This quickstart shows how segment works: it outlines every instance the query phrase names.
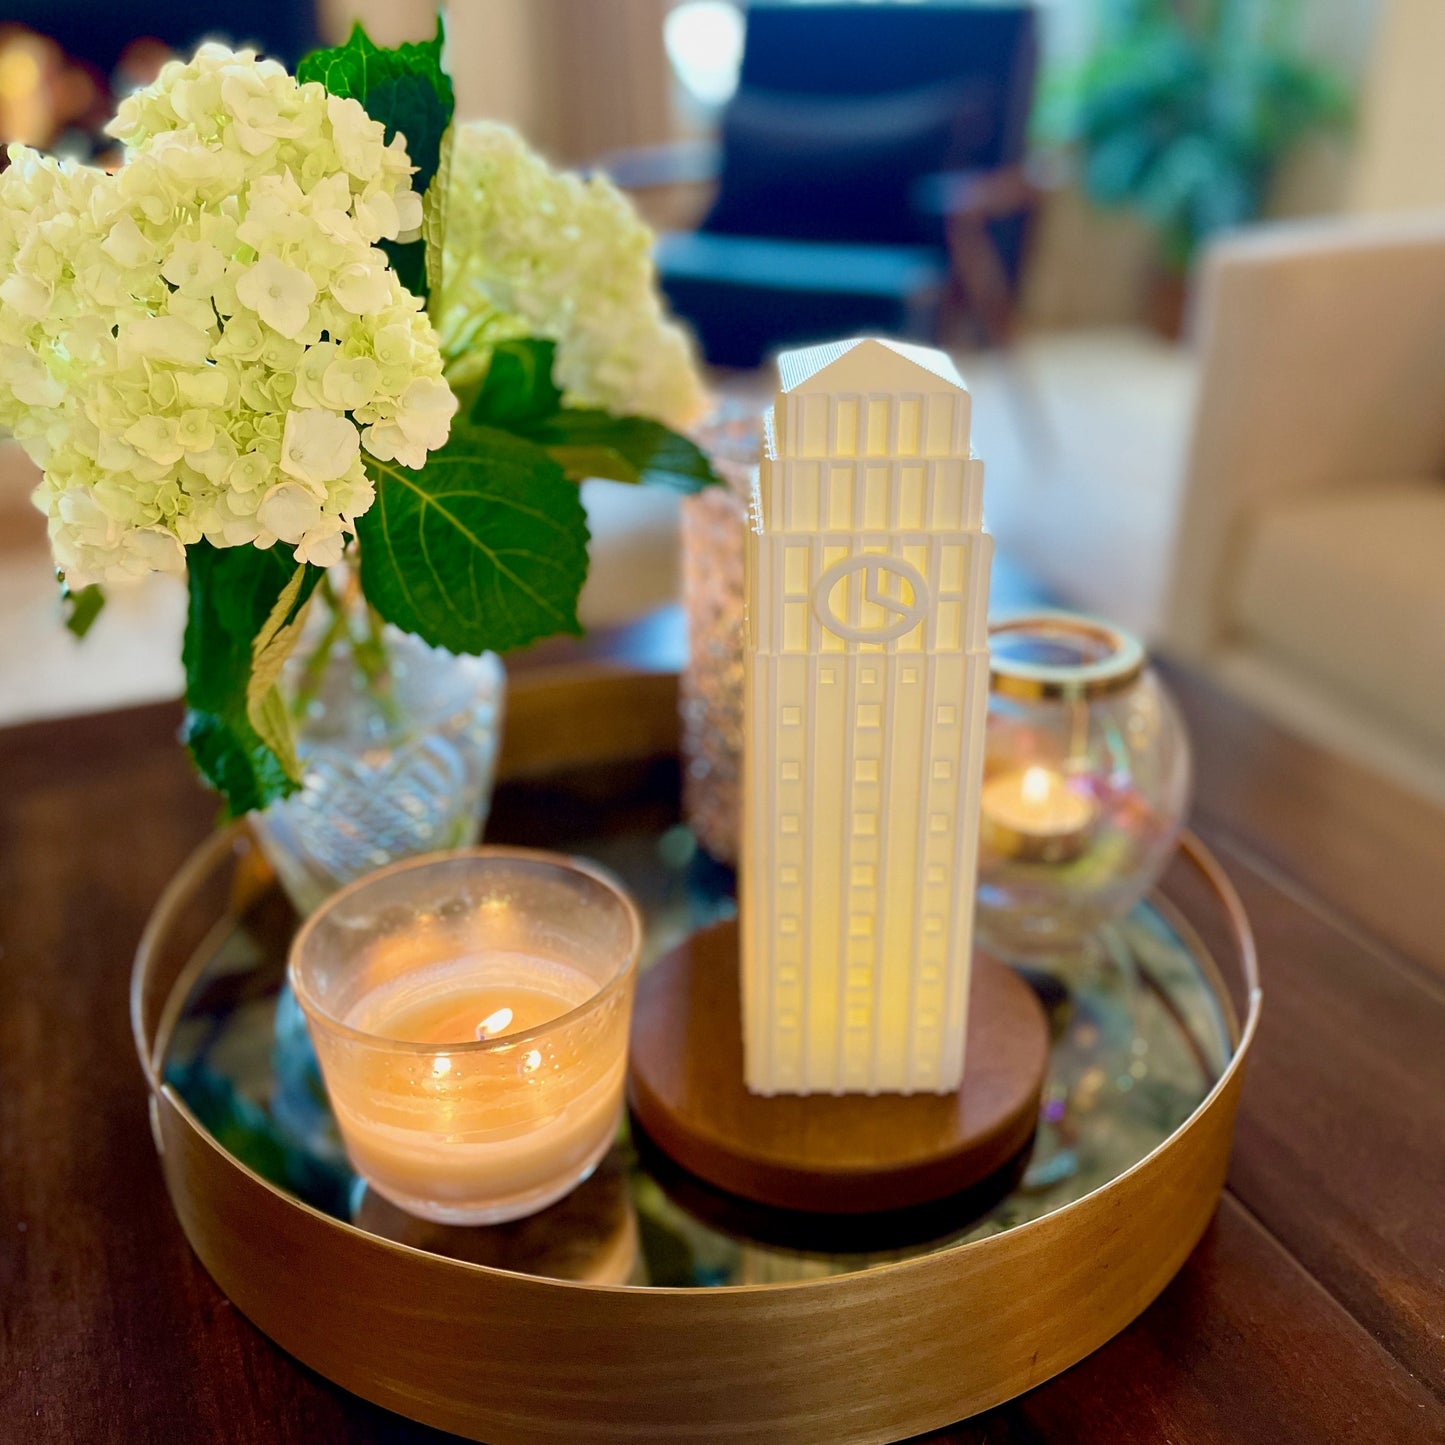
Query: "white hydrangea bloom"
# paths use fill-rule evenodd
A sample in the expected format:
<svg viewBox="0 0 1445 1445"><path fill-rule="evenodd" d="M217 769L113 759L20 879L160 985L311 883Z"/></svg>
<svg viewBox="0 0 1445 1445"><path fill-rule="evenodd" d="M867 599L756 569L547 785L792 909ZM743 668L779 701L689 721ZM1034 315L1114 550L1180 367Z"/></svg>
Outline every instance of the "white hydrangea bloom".
<svg viewBox="0 0 1445 1445"><path fill-rule="evenodd" d="M600 175L587 179L554 170L510 128L490 121L455 125L447 202L442 287L433 293L432 308L452 379L460 384L482 371L496 342L522 336L540 336L556 342L555 378L570 404L651 417L673 426L685 426L703 411L706 400L686 335L666 317L656 283L651 232L617 188Z"/></svg>
<svg viewBox="0 0 1445 1445"><path fill-rule="evenodd" d="M55 559L73 586L184 566L184 546L205 537L217 546L292 544L304 560L329 564L373 498L360 450L417 467L445 441L456 404L444 382L438 341L416 298L402 287L376 244L420 223L420 207L402 137L385 146L382 129L355 100L332 97L318 83L299 84L278 64L209 44L190 63L169 62L155 84L124 100L109 131L128 145L127 164L115 175L63 165L17 145L0 180L0 425L10 429L45 472L35 502L47 513Z"/></svg>

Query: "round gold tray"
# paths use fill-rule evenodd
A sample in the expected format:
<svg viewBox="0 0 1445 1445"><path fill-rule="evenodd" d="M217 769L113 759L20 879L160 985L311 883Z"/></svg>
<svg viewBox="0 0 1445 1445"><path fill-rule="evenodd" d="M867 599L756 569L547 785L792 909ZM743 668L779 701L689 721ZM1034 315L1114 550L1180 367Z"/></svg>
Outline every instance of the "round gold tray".
<svg viewBox="0 0 1445 1445"><path fill-rule="evenodd" d="M243 828L208 839L160 899L139 949L132 986L133 1021L166 1183L187 1238L220 1287L274 1342L331 1380L403 1415L494 1445L587 1441L752 1442L769 1445L896 1441L943 1426L1020 1394L1080 1360L1135 1318L1175 1274L1207 1225L1223 1187L1244 1060L1255 1032L1261 999L1252 935L1236 893L1210 853L1191 835L1143 919L1129 957L1150 986L1150 1010L1198 1054L1199 1084L1186 1116L1100 1183L1079 1175L1076 1198L1038 1181L1067 1151L1037 1143L1032 1205L960 1198L956 1220L896 1221L898 1238L820 1240L807 1220L740 1211L627 1147L549 1221L491 1230L427 1232L363 1199L338 1218L246 1163L205 1124L171 1064L181 1039L194 1039L193 1001L199 992L237 1016L264 997L269 1022L289 920ZM629 815L621 872L686 847L676 828L676 680L666 675L592 671L514 680L492 840L578 847L612 805ZM636 1265L641 1207L619 1208L631 1177L635 1193L725 1249L729 1265L680 1287L647 1282ZM1071 1093L1045 1093L1045 1113L1148 1078L1143 1056L1118 1073L1073 1057ZM623 1222L581 1262L543 1234L595 1229L598 1208ZM1148 976L1156 951L1188 959L1188 988ZM1213 1046L1188 1025L1189 998L1216 1022ZM1055 1036L1059 1068L1089 1029Z"/></svg>

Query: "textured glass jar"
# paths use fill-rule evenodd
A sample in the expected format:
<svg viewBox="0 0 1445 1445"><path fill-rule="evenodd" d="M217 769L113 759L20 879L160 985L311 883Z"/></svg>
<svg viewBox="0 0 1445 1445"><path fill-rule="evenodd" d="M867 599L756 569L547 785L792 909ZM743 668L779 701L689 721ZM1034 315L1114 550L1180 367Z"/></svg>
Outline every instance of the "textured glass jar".
<svg viewBox="0 0 1445 1445"><path fill-rule="evenodd" d="M489 806L503 718L505 673L496 655L456 656L388 626L365 640L369 655L344 641L328 649L319 668L312 662L331 619L314 603L312 626L287 665L281 687L293 709L297 752L302 770L302 790L250 818L258 840L298 911L305 917L334 891L373 869L416 854L467 846L478 840ZM342 603L351 632L362 635L357 599Z"/></svg>
<svg viewBox="0 0 1445 1445"><path fill-rule="evenodd" d="M990 697L981 806L977 930L981 943L1006 957L1025 959L1086 952L1101 926L1126 914L1157 880L1176 846L1189 798L1191 770L1187 736L1171 698L1147 663L1141 644L1110 624L1062 613L1036 612L996 621L990 628Z"/></svg>

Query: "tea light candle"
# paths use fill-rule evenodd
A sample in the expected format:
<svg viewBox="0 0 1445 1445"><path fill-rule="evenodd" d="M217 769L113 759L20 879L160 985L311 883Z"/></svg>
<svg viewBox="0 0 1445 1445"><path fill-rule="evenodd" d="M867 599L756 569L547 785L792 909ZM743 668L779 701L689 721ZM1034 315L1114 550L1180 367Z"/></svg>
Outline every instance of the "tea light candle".
<svg viewBox="0 0 1445 1445"><path fill-rule="evenodd" d="M987 845L1001 855L1022 861L1061 863L1078 857L1086 846L1097 815L1093 801L1070 788L1063 776L1051 768L1035 764L1021 770L1005 772L986 781L981 794L982 835Z"/></svg>
<svg viewBox="0 0 1445 1445"><path fill-rule="evenodd" d="M609 1148L620 1119L635 958L640 931L634 907L605 878L566 860L484 850L393 864L337 895L305 926L292 950L292 980L312 1033L338 1125L353 1166L379 1194L411 1214L448 1224L496 1223L540 1210L560 1198L589 1174Z"/></svg>

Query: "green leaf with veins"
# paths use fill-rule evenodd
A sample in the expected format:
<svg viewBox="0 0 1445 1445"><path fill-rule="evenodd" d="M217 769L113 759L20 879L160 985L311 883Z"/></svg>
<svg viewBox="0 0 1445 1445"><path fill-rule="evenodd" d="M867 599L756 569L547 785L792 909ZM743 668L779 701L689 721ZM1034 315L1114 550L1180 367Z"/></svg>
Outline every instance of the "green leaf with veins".
<svg viewBox="0 0 1445 1445"><path fill-rule="evenodd" d="M358 22L344 45L310 52L297 67L297 79L302 82L319 81L330 94L356 99L373 119L382 123L388 144L399 131L405 138L408 156L416 169L411 185L424 198L441 165L443 138L450 124L455 105L452 83L442 66L443 24L439 13L436 34L430 41L404 44L391 50L375 45ZM381 245L403 285L424 299L427 294L427 246L421 238L409 242L383 241Z"/></svg>
<svg viewBox="0 0 1445 1445"><path fill-rule="evenodd" d="M561 407L563 394L552 379L556 347L551 340L524 338L500 342L494 348L482 386L470 410L470 418L475 423L520 433L556 414Z"/></svg>
<svg viewBox="0 0 1445 1445"><path fill-rule="evenodd" d="M203 541L186 548L190 600L182 656L186 674L186 713L182 735L203 778L224 796L230 817L260 808L295 791L299 785L288 720L274 681L298 633L305 607L323 569L298 563L284 546L264 550L251 546L218 549Z"/></svg>
<svg viewBox="0 0 1445 1445"><path fill-rule="evenodd" d="M597 478L665 486L687 494L719 481L702 449L686 438L648 417L617 416L602 410L564 408L545 420L519 429L523 435L545 449L574 480Z"/></svg>
<svg viewBox="0 0 1445 1445"><path fill-rule="evenodd" d="M542 449L509 433L457 420L446 446L430 455L422 471L367 459L378 494L371 508L357 520L362 586L368 600L384 619L430 643L460 653L506 651L559 632L580 633L575 605L587 572L588 530L578 491Z"/></svg>
<svg viewBox="0 0 1445 1445"><path fill-rule="evenodd" d="M438 170L442 137L450 122L455 103L452 83L442 66L443 24L439 13L435 37L428 41L405 43L395 48L377 47L358 21L345 45L309 52L296 68L299 82L319 81L330 94L357 99L373 119L382 122L388 144L398 131L404 135L410 160L417 169L412 186L423 193Z"/></svg>
<svg viewBox="0 0 1445 1445"><path fill-rule="evenodd" d="M563 394L553 379L556 345L551 341L532 338L502 342L496 346L480 391L470 409L471 421L507 430L544 448L574 482L594 477L626 482L660 485L691 493L718 481L704 453L695 444L652 419L617 415L603 410L564 407Z"/></svg>

